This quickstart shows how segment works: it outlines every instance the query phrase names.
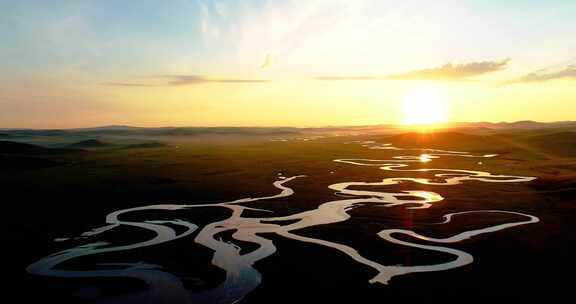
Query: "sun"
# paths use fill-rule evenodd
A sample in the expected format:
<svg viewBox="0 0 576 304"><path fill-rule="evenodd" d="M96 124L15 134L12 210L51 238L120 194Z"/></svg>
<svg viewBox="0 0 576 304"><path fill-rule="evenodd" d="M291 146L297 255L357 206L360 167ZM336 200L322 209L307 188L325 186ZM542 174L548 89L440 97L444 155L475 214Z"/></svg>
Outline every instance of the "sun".
<svg viewBox="0 0 576 304"><path fill-rule="evenodd" d="M432 86L412 88L405 96L403 102L403 112L402 123L406 125L431 125L448 122L449 118L449 108L450 104L448 96L443 88Z"/></svg>

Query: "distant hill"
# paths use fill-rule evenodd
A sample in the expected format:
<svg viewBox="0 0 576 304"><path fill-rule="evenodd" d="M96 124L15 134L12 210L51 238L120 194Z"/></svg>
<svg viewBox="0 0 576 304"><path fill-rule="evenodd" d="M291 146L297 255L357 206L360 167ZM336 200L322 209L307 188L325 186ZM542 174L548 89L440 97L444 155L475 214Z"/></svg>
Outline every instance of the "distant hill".
<svg viewBox="0 0 576 304"><path fill-rule="evenodd" d="M13 138L18 137L41 136L45 137L58 136L62 136L68 134L69 130L49 129L0 129L0 131L3 137L9 137Z"/></svg>
<svg viewBox="0 0 576 304"><path fill-rule="evenodd" d="M67 147L72 148L104 148L113 146L114 145L99 140L97 139L89 139L67 145Z"/></svg>
<svg viewBox="0 0 576 304"><path fill-rule="evenodd" d="M404 126L388 124L378 125L344 126L309 127L300 128L294 127L136 127L124 125L116 125L88 128L64 129L0 129L0 133L6 137L64 137L73 135L77 137L97 137L110 135L117 136L220 136L282 136L315 133L393 133L403 132ZM522 121L493 123L489 122L457 122L451 123L438 130L477 133L497 132L505 130L516 131L542 129L552 129L557 128L561 129L576 130L576 121L540 122L526 120Z"/></svg>
<svg viewBox="0 0 576 304"><path fill-rule="evenodd" d="M128 130L141 129L141 127L136 127L125 125L110 125L106 126L102 126L89 128L84 128L74 129L72 130L83 131L90 131L109 130Z"/></svg>
<svg viewBox="0 0 576 304"><path fill-rule="evenodd" d="M300 134L302 129L289 127L153 127L149 128L143 127L117 126L106 126L104 127L86 128L59 130L60 129L50 130L18 129L0 129L3 134L8 134L16 136L61 136L76 135L96 137L103 135L114 135L133 136L137 135L150 136L187 136L210 135L235 135L250 136L273 135L281 135Z"/></svg>
<svg viewBox="0 0 576 304"><path fill-rule="evenodd" d="M540 150L547 151L554 153L558 155L567 156L576 156L576 132L564 131L562 132L555 132L547 134L543 134L530 136L526 136L520 140L531 146L539 148Z"/></svg>
<svg viewBox="0 0 576 304"><path fill-rule="evenodd" d="M529 129L545 127L547 123L538 122L529 120L523 120L525 121L508 122L504 122L494 123L491 125L501 128L510 128L525 129Z"/></svg>
<svg viewBox="0 0 576 304"><path fill-rule="evenodd" d="M214 135L226 135L249 136L274 135L281 135L300 134L299 128L269 127L159 127L147 128L123 126L108 126L103 127L80 129L73 129L69 130L69 134L76 134L91 135L95 136L102 135L145 136L191 136Z"/></svg>
<svg viewBox="0 0 576 304"><path fill-rule="evenodd" d="M29 155L42 155L51 154L68 153L82 151L77 149L54 149L46 148L41 146L30 144L11 141L0 141L0 154L6 154Z"/></svg>
<svg viewBox="0 0 576 304"><path fill-rule="evenodd" d="M164 143L160 142L147 142L145 143L133 144L127 145L122 148L127 149L138 149L157 148L162 148L168 146Z"/></svg>
<svg viewBox="0 0 576 304"><path fill-rule="evenodd" d="M522 120L524 121L508 122L500 122L496 123L488 122L464 122L452 123L451 126L456 128L461 127L471 127L491 129L497 130L508 129L529 129L552 128L562 128L571 127L576 128L576 121L569 121L547 122L540 122L528 120Z"/></svg>

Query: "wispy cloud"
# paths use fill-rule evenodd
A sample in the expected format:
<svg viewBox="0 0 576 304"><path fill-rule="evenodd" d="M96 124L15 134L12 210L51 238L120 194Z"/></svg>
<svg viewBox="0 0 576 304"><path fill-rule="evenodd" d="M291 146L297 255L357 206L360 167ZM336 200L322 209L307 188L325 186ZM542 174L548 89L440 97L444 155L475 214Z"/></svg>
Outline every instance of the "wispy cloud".
<svg viewBox="0 0 576 304"><path fill-rule="evenodd" d="M135 87L148 87L159 86L158 84L154 84L136 83L116 82L106 82L108 83L104 83L104 85L113 86Z"/></svg>
<svg viewBox="0 0 576 304"><path fill-rule="evenodd" d="M266 79L235 78L215 78L202 75L165 75L154 77L156 81L148 83L122 82L112 82L104 83L105 85L131 87L146 87L169 86L176 86L195 85L213 83L236 83L240 84L245 83L245 84L256 83L265 83L271 81Z"/></svg>
<svg viewBox="0 0 576 304"><path fill-rule="evenodd" d="M315 77L315 79L322 80L432 80L455 81L460 81L467 80L472 77L478 76L484 74L499 71L505 69L510 60L508 59L498 61L486 61L457 64L448 63L438 67L433 68L416 70L398 74L379 76L325 76Z"/></svg>
<svg viewBox="0 0 576 304"><path fill-rule="evenodd" d="M510 82L541 82L550 80L561 79L576 79L576 64L571 64L559 69L561 70L552 71L548 69L544 69L536 71L537 72L530 73L522 77L517 80Z"/></svg>
<svg viewBox="0 0 576 304"><path fill-rule="evenodd" d="M457 64L456 65L449 63L439 67L412 71L406 73L387 76L387 78L392 79L420 80L461 80L476 76L501 70L505 68L509 62L509 58L501 61L486 61Z"/></svg>
<svg viewBox="0 0 576 304"><path fill-rule="evenodd" d="M210 83L262 83L267 82L270 80L260 79L232 78L212 78L201 75L167 75L163 77L168 79L167 84L176 86L181 85L188 85Z"/></svg>

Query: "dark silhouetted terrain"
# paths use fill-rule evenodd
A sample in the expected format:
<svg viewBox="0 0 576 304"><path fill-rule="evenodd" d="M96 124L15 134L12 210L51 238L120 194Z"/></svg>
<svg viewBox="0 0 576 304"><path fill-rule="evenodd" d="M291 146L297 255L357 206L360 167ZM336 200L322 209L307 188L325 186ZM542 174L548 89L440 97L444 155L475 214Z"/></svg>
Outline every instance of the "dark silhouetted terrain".
<svg viewBox="0 0 576 304"><path fill-rule="evenodd" d="M40 258L88 242L82 239L54 242L59 238L73 238L105 224L106 214L125 208L158 204L189 204L214 203L278 193L271 185L279 176L308 175L289 184L296 193L284 199L256 202L246 216L262 216L260 209L272 210L271 216L282 216L313 209L325 202L338 199L327 186L344 181L377 181L394 176L414 177L414 172L387 172L374 167L353 166L332 161L341 158L388 159L398 155L419 155L426 148L466 151L477 154L500 154L492 158L481 159L442 157L427 163L414 163L415 168L445 168L487 171L491 173L538 177L534 182L507 184L468 181L457 187L434 186L405 183L392 186L393 191L416 190L438 191L446 199L429 209L413 210L365 205L351 210L349 221L302 229L298 234L350 245L376 261L397 264L419 264L446 260L447 256L389 244L374 235L383 228L406 227L437 236L453 235L467 229L498 222L501 218L463 217L450 225L434 226L446 213L473 210L499 209L531 214L540 218L541 222L474 238L451 246L474 254L474 264L448 271L407 275L393 279L389 285L369 284L373 271L356 263L346 256L328 248L271 235L265 235L276 244L278 252L254 265L263 276L262 284L241 303L268 303L280 294L285 301L300 301L304 294L327 302L366 296L381 300L390 296L551 295L569 294L576 244L576 127L571 121L554 124L520 122L504 124L460 124L452 128L423 133L387 126L308 128L135 128L123 126L72 130L2 130L3 137L11 141L0 141L0 181L3 191L3 256L13 281L27 287L29 300L65 303L93 303L90 294L116 296L141 290L146 286L138 280L116 278L72 279L35 276L26 273L25 268ZM83 268L82 261L91 265L116 261L153 263L181 278L187 289L199 291L207 290L223 282L226 273L211 264L213 251L186 240L120 253L95 256L67 266ZM200 209L177 215L201 226L230 215L226 210ZM101 241L121 243L144 239L145 235L126 228L101 234ZM372 149L362 146L363 140L417 150L411 151ZM143 213L140 220L161 220L170 218L170 214L159 211ZM430 173L420 172L416 176L425 177ZM232 239L230 235L222 234L223 239Z"/></svg>

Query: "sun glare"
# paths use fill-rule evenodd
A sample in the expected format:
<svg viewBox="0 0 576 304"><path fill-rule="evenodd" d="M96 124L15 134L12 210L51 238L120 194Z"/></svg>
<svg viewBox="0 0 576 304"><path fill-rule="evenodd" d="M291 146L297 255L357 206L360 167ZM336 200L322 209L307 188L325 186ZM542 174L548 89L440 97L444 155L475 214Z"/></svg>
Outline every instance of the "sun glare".
<svg viewBox="0 0 576 304"><path fill-rule="evenodd" d="M447 122L449 118L449 99L444 90L438 87L418 87L409 91L404 98L403 103L403 118L402 123L406 125L429 125Z"/></svg>
<svg viewBox="0 0 576 304"><path fill-rule="evenodd" d="M419 157L419 161L424 163L425 162L430 162L432 160L432 156L428 154L421 154Z"/></svg>

